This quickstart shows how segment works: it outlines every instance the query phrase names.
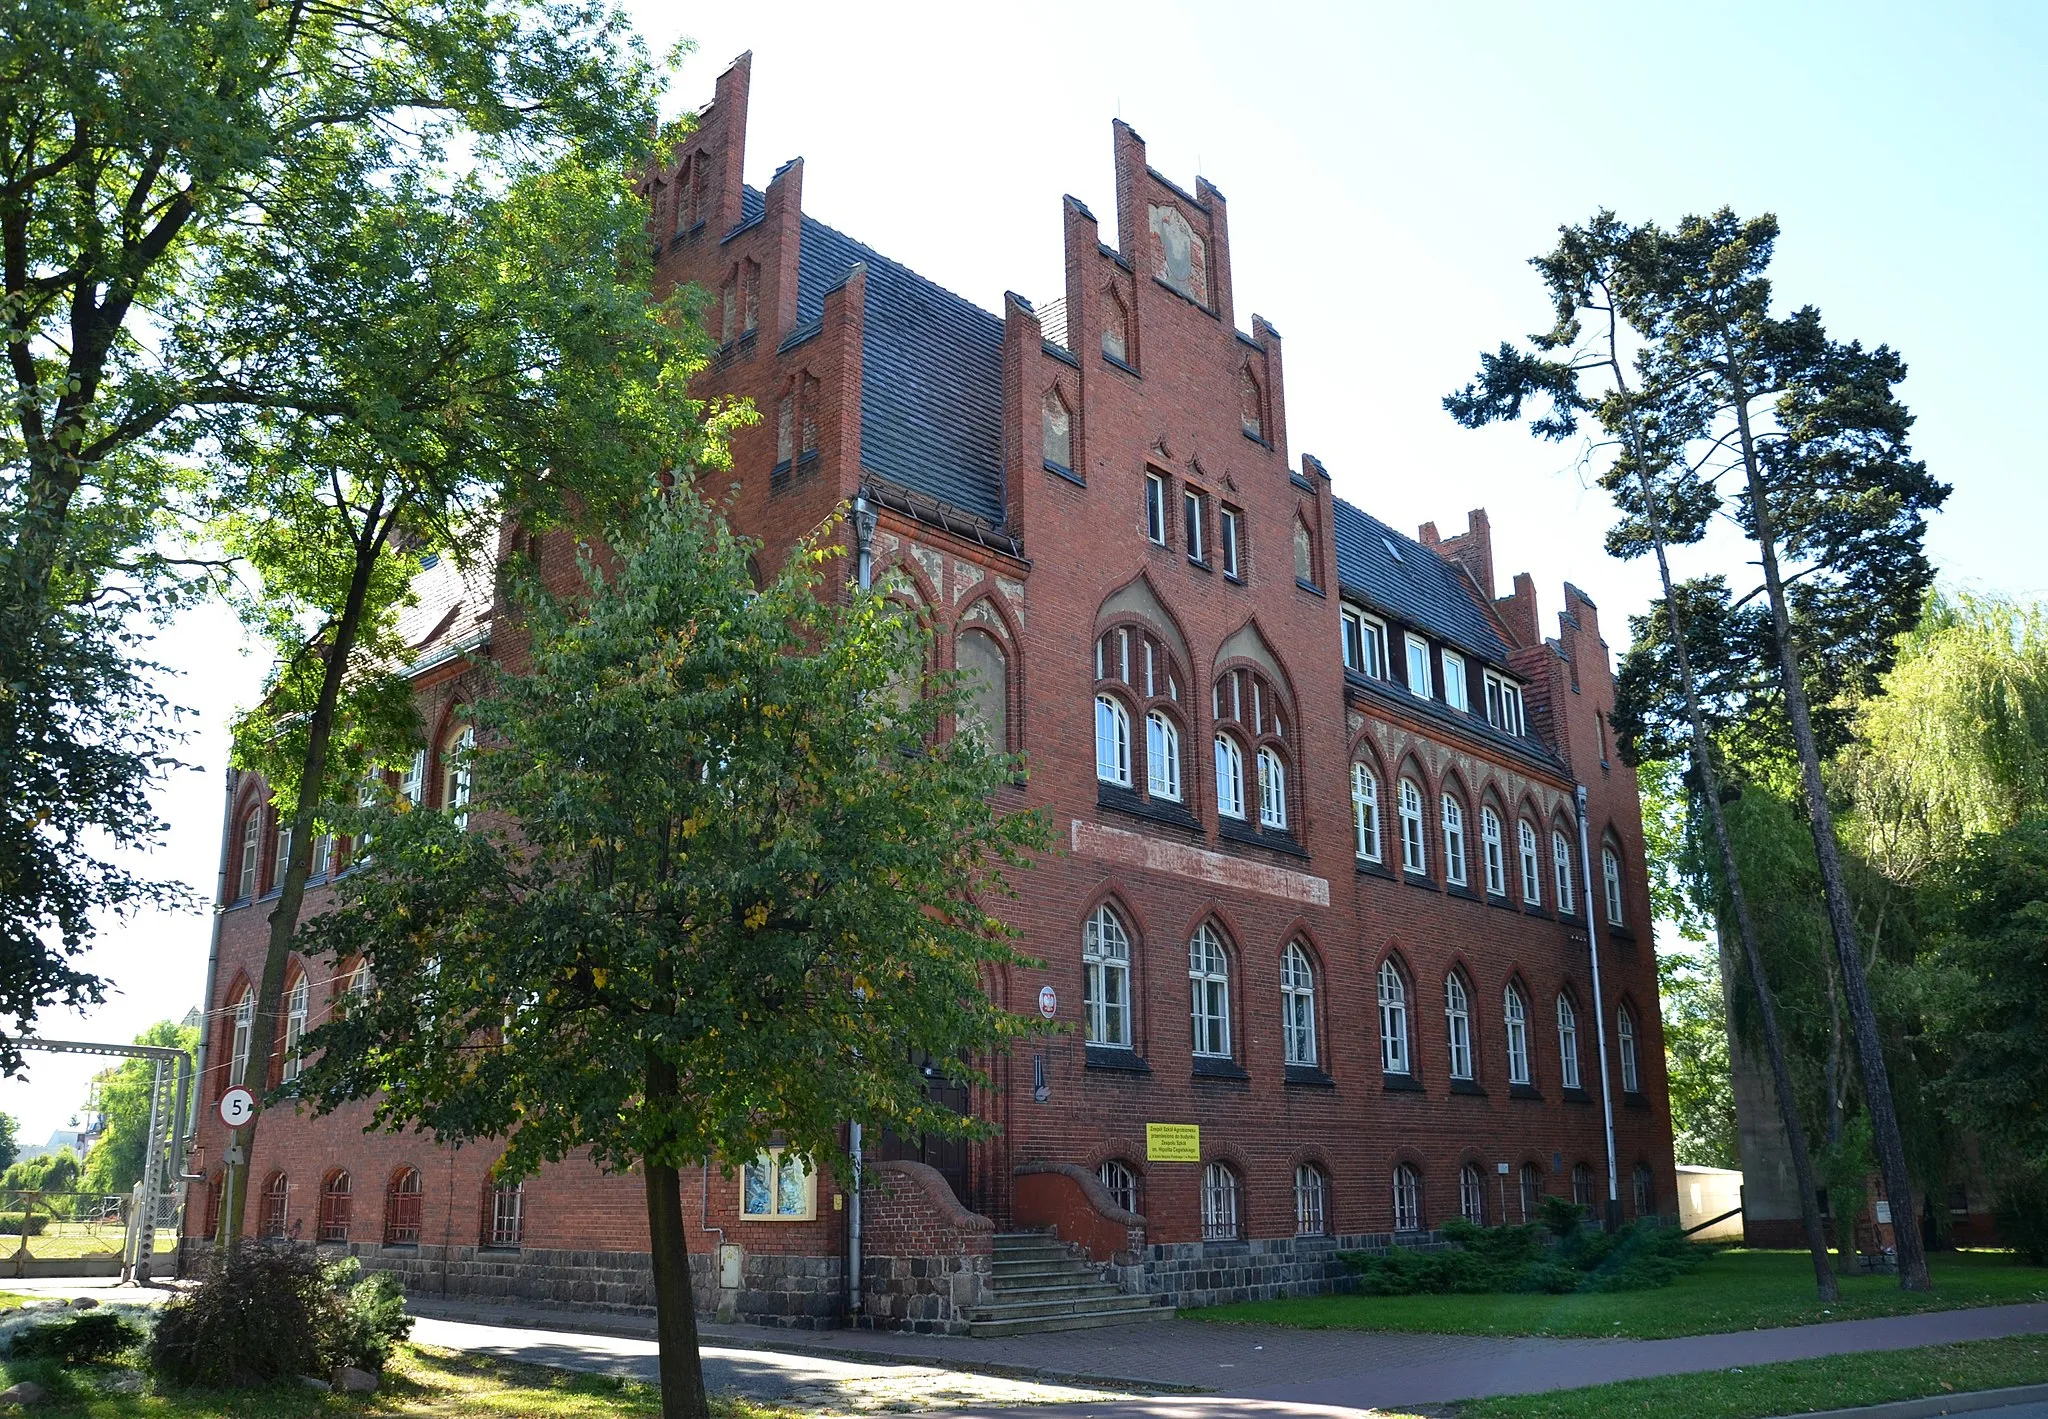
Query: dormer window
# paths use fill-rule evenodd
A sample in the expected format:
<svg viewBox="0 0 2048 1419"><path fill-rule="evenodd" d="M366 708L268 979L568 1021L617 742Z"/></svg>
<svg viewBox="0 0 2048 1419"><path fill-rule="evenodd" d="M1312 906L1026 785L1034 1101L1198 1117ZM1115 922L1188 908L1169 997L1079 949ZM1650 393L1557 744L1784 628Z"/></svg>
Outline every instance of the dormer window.
<svg viewBox="0 0 2048 1419"><path fill-rule="evenodd" d="M1376 678L1387 678L1387 653L1386 630L1383 623L1348 605L1341 614L1343 658L1347 669Z"/></svg>
<svg viewBox="0 0 2048 1419"><path fill-rule="evenodd" d="M1445 702L1452 708L1461 711L1469 711L1470 707L1467 683L1467 668L1463 657L1446 651L1442 657Z"/></svg>
<svg viewBox="0 0 2048 1419"><path fill-rule="evenodd" d="M1511 737L1519 738L1525 735L1525 719L1522 692L1518 684L1492 671L1487 671L1485 677L1486 712L1489 723Z"/></svg>
<svg viewBox="0 0 2048 1419"><path fill-rule="evenodd" d="M1433 695L1430 648L1427 641L1412 634L1405 634L1404 639L1406 654L1408 688L1416 697L1429 698Z"/></svg>

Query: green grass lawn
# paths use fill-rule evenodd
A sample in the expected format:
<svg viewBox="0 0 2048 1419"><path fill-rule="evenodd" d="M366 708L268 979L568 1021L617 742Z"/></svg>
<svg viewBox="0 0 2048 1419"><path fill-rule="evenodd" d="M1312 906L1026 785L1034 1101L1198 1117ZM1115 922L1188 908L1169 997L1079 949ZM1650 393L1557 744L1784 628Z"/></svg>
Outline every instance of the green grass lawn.
<svg viewBox="0 0 2048 1419"><path fill-rule="evenodd" d="M0 1365L0 1385L30 1378L52 1392L33 1412L44 1419L313 1419L340 1415L399 1416L409 1419L650 1419L659 1414L658 1392L651 1385L423 1347L402 1346L385 1373L379 1393L363 1397L325 1394L292 1386L253 1390L164 1392L125 1397L102 1392L100 1382L117 1371L113 1367L88 1366L61 1373L53 1362ZM713 1419L793 1419L783 1412L729 1399L713 1399Z"/></svg>
<svg viewBox="0 0 2048 1419"><path fill-rule="evenodd" d="M1620 1383L1543 1394L1478 1400L1459 1407L1458 1419L1643 1419L1753 1419L1979 1390L2048 1383L2048 1337L2027 1336L1958 1345L1852 1355Z"/></svg>
<svg viewBox="0 0 2048 1419"><path fill-rule="evenodd" d="M2048 1299L2048 1270L2017 1264L2005 1253L1946 1253L1929 1258L1935 1290L1925 1295L1902 1292L1890 1276L1841 1277L1842 1301L1824 1308L1815 1298L1810 1258L1805 1252L1734 1250L1711 1253L1697 1270L1668 1287L1651 1291L1553 1296L1541 1294L1428 1295L1384 1297L1341 1295L1278 1300L1182 1311L1186 1317L1215 1322L1255 1322L1311 1328L1487 1335L1601 1336L1659 1338Z"/></svg>

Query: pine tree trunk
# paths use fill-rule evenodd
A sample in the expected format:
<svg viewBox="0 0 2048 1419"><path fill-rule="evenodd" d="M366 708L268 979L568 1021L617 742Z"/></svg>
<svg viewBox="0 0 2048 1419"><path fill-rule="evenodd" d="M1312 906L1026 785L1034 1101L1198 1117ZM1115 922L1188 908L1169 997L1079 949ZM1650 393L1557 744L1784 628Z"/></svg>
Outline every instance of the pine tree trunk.
<svg viewBox="0 0 2048 1419"><path fill-rule="evenodd" d="M703 1381L687 1246L687 1232L682 1215L677 1167L649 1159L643 1161L657 1317L658 1364L662 1419L708 1419L708 1401ZM674 1069L665 1061L650 1057L647 1069L649 1103L674 1097L678 1089Z"/></svg>
<svg viewBox="0 0 2048 1419"><path fill-rule="evenodd" d="M1843 989L1856 1042L1880 1175L1892 1216L1900 1287L1919 1292L1931 1287L1912 1200L1909 1175L1876 1017L1869 991L1806 695L1798 651L1792 636L1769 501L1754 444L1747 406L1748 392L1732 370L1730 380L1756 540L1764 575L1783 692L1799 761L1808 817Z"/></svg>

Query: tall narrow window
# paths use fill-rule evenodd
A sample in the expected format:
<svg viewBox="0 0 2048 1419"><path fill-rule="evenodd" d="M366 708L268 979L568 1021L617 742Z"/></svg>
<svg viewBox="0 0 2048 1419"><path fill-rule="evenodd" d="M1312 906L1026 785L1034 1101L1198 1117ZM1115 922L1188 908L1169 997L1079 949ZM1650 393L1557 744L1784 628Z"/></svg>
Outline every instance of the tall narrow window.
<svg viewBox="0 0 2048 1419"><path fill-rule="evenodd" d="M260 1216L259 1235L267 1239L284 1239L288 1233L289 1185L287 1174L275 1171L266 1182Z"/></svg>
<svg viewBox="0 0 2048 1419"><path fill-rule="evenodd" d="M1283 954L1282 971L1282 1023L1285 1064L1313 1068L1318 1062L1314 972L1306 951L1298 944L1290 943Z"/></svg>
<svg viewBox="0 0 2048 1419"><path fill-rule="evenodd" d="M1378 997L1384 1073L1404 1075L1410 1073L1405 985L1398 969L1390 959L1382 963L1378 973Z"/></svg>
<svg viewBox="0 0 2048 1419"><path fill-rule="evenodd" d="M1260 748L1257 757L1260 803L1260 824L1266 829L1285 830L1288 822L1286 801L1285 768L1278 752L1268 745Z"/></svg>
<svg viewBox="0 0 2048 1419"><path fill-rule="evenodd" d="M512 1248L520 1246L523 1232L523 1185L487 1182L484 1242L487 1247Z"/></svg>
<svg viewBox="0 0 2048 1419"><path fill-rule="evenodd" d="M307 1027L310 1001L309 982L302 972L288 993L283 1052L282 1077L284 1082L294 1081L299 1076L302 1066L301 1042Z"/></svg>
<svg viewBox="0 0 2048 1419"><path fill-rule="evenodd" d="M1164 477L1157 473L1147 473L1145 485L1145 520L1148 539L1155 544L1162 546L1167 544L1166 487Z"/></svg>
<svg viewBox="0 0 2048 1419"><path fill-rule="evenodd" d="M352 1215L352 1201L350 1175L346 1170L335 1170L323 1182L319 1217L318 1240L324 1243L345 1243L348 1239Z"/></svg>
<svg viewBox="0 0 2048 1419"><path fill-rule="evenodd" d="M1245 816L1243 752L1233 738L1225 733L1215 736L1215 757L1218 812L1225 817L1242 820Z"/></svg>
<svg viewBox="0 0 2048 1419"><path fill-rule="evenodd" d="M1504 897L1506 893L1503 833L1501 821L1492 808L1482 808L1482 842L1485 873L1486 891L1490 896Z"/></svg>
<svg viewBox="0 0 2048 1419"><path fill-rule="evenodd" d="M1241 372L1241 424L1244 433L1253 438L1263 440L1263 401L1260 383L1247 365Z"/></svg>
<svg viewBox="0 0 2048 1419"><path fill-rule="evenodd" d="M1110 1159L1098 1165L1097 1177L1115 1205L1127 1212L1136 1213L1138 1209L1138 1185L1136 1176L1131 1168L1120 1160Z"/></svg>
<svg viewBox="0 0 2048 1419"><path fill-rule="evenodd" d="M1518 738L1524 735L1524 714L1522 693L1518 684L1489 670L1485 676L1486 711L1489 722L1504 733Z"/></svg>
<svg viewBox="0 0 2048 1419"><path fill-rule="evenodd" d="M1575 1009L1565 995L1559 995L1557 1002L1557 1023L1560 1057L1561 1082L1565 1089L1572 1090L1580 1088L1580 1077Z"/></svg>
<svg viewBox="0 0 2048 1419"><path fill-rule="evenodd" d="M1119 700L1108 693L1096 696L1096 754L1098 780L1115 786L1127 788L1131 786L1129 715Z"/></svg>
<svg viewBox="0 0 2048 1419"><path fill-rule="evenodd" d="M787 392L778 400L776 417L777 441L777 463L784 466L794 461L796 449L795 395Z"/></svg>
<svg viewBox="0 0 2048 1419"><path fill-rule="evenodd" d="M1646 1163L1638 1162L1633 1168L1633 1185L1635 1209L1637 1217L1650 1217L1656 1215L1654 1183L1652 1171Z"/></svg>
<svg viewBox="0 0 2048 1419"><path fill-rule="evenodd" d="M1525 1002L1519 990L1511 984L1504 991L1503 1002L1509 1084L1527 1086L1531 1079Z"/></svg>
<svg viewBox="0 0 2048 1419"><path fill-rule="evenodd" d="M1240 1187L1237 1174L1225 1164L1212 1162L1204 1167L1202 1201L1203 1236L1205 1240L1235 1240L1240 1234Z"/></svg>
<svg viewBox="0 0 2048 1419"><path fill-rule="evenodd" d="M393 1176L387 1189L384 1241L386 1245L417 1245L420 1239L423 1195L420 1174L410 1166L399 1169Z"/></svg>
<svg viewBox="0 0 2048 1419"><path fill-rule="evenodd" d="M1638 1064L1635 1027L1632 1013L1624 1003L1617 1008L1617 1038L1621 1081L1625 1094L1641 1093Z"/></svg>
<svg viewBox="0 0 2048 1419"><path fill-rule="evenodd" d="M259 891L258 871L261 818L261 809L253 806L242 821L241 856L237 885L239 898L253 898Z"/></svg>
<svg viewBox="0 0 2048 1419"><path fill-rule="evenodd" d="M451 813L458 829L466 829L468 814L466 810L472 795L472 776L471 759L475 745L475 732L472 726L464 726L449 738L443 750L443 807Z"/></svg>
<svg viewBox="0 0 2048 1419"><path fill-rule="evenodd" d="M966 677L967 701L960 707L960 728L979 735L990 750L999 754L1007 751L1007 660L1003 649L993 636L979 630L970 629L961 633L956 643L956 664Z"/></svg>
<svg viewBox="0 0 2048 1419"><path fill-rule="evenodd" d="M730 343L741 334L741 303L738 278L736 270L723 284L720 291L722 312L721 333L721 343Z"/></svg>
<svg viewBox="0 0 2048 1419"><path fill-rule="evenodd" d="M290 862L293 842L293 825L280 820L277 831L277 847L271 881L273 888L282 890Z"/></svg>
<svg viewBox="0 0 2048 1419"><path fill-rule="evenodd" d="M1485 1190L1483 1177L1478 1167L1471 1163L1466 1163L1460 1167L1460 1211L1465 1220L1479 1226L1485 1225Z"/></svg>
<svg viewBox="0 0 2048 1419"><path fill-rule="evenodd" d="M248 1068L251 1052L254 1009L255 1000L253 990L246 987L235 1007L233 1031L231 1042L229 1084L244 1084L248 1083Z"/></svg>
<svg viewBox="0 0 2048 1419"><path fill-rule="evenodd" d="M1624 922L1621 869L1618 855L1610 848L1602 848L1602 871L1607 922L1614 926L1622 926Z"/></svg>
<svg viewBox="0 0 2048 1419"><path fill-rule="evenodd" d="M1190 944L1191 1017L1194 1054L1199 1056L1228 1058L1231 1053L1228 962L1221 939L1214 929L1206 924L1196 930Z"/></svg>
<svg viewBox="0 0 2048 1419"><path fill-rule="evenodd" d="M1422 1215L1420 1197L1419 1175L1414 1167L1404 1162L1394 1168L1392 1189L1394 1224L1395 1232L1412 1232L1422 1230Z"/></svg>
<svg viewBox="0 0 2048 1419"><path fill-rule="evenodd" d="M1407 634L1403 637L1406 651L1408 687L1413 694L1422 698L1430 698L1433 694L1430 650L1427 642L1411 634Z"/></svg>
<svg viewBox="0 0 2048 1419"><path fill-rule="evenodd" d="M1327 1184L1323 1172L1316 1165L1305 1163L1297 1166L1295 1173L1295 1200L1297 1220L1297 1236L1321 1236L1326 1234Z"/></svg>
<svg viewBox="0 0 2048 1419"><path fill-rule="evenodd" d="M1462 805L1450 793L1441 797L1441 805L1447 880L1453 886L1464 886L1468 881Z"/></svg>
<svg viewBox="0 0 2048 1419"><path fill-rule="evenodd" d="M1592 1207L1595 1202L1594 1179L1591 1167L1582 1161L1573 1165L1571 1174L1573 1201L1582 1207Z"/></svg>
<svg viewBox="0 0 2048 1419"><path fill-rule="evenodd" d="M1172 720L1162 711L1154 710L1147 715L1147 775L1149 791L1154 797L1176 802L1182 798L1179 732Z"/></svg>
<svg viewBox="0 0 2048 1419"><path fill-rule="evenodd" d="M1571 915L1574 910L1571 853L1567 838L1561 830L1554 830L1552 837L1555 893L1560 915Z"/></svg>
<svg viewBox="0 0 2048 1419"><path fill-rule="evenodd" d="M1445 980L1445 1005L1450 1078L1470 1081L1473 1076L1469 995L1462 977L1454 970Z"/></svg>
<svg viewBox="0 0 2048 1419"><path fill-rule="evenodd" d="M1375 678L1385 678L1387 674L1386 632L1382 623L1347 605L1341 612L1342 641L1344 662L1347 669Z"/></svg>
<svg viewBox="0 0 2048 1419"><path fill-rule="evenodd" d="M401 780L400 791L402 797L415 807L424 805L427 783L426 773L427 763L427 752L424 748L416 749Z"/></svg>
<svg viewBox="0 0 2048 1419"><path fill-rule="evenodd" d="M1120 363L1129 365L1129 330L1128 313L1124 302L1113 287L1105 292L1107 298L1103 306L1104 321L1101 338L1102 353L1107 357Z"/></svg>
<svg viewBox="0 0 2048 1419"><path fill-rule="evenodd" d="M1106 905L1097 908L1086 921L1083 946L1085 1031L1087 1044L1128 1049L1131 1045L1130 942L1118 915Z"/></svg>
<svg viewBox="0 0 2048 1419"><path fill-rule="evenodd" d="M760 264L749 258L741 263L742 328L744 333L752 333L757 329L760 275Z"/></svg>
<svg viewBox="0 0 2048 1419"><path fill-rule="evenodd" d="M1467 682L1467 669L1463 657L1446 651L1442 657L1445 702L1449 707L1461 711L1469 711L1470 706Z"/></svg>
<svg viewBox="0 0 2048 1419"><path fill-rule="evenodd" d="M1525 819L1518 819L1518 843L1520 863L1522 899L1528 906L1540 906L1540 867L1537 834L1534 826Z"/></svg>
<svg viewBox="0 0 2048 1419"><path fill-rule="evenodd" d="M1242 547L1242 514L1236 509L1224 504L1219 510L1219 553L1222 571L1226 576L1241 579L1243 574L1241 561Z"/></svg>
<svg viewBox="0 0 2048 1419"><path fill-rule="evenodd" d="M1378 863L1382 858L1379 813L1379 787L1377 778L1367 765L1355 762L1352 766L1352 801L1354 822L1355 854L1360 860Z"/></svg>
<svg viewBox="0 0 2048 1419"><path fill-rule="evenodd" d="M1067 405L1057 388L1046 392L1043 403L1042 426L1043 461L1062 470L1070 470L1072 466L1071 415Z"/></svg>
<svg viewBox="0 0 2048 1419"><path fill-rule="evenodd" d="M1540 1216L1542 1192L1541 1176L1535 1164L1524 1162L1519 1171L1519 1187L1521 1206L1521 1219L1524 1224L1532 1223Z"/></svg>
<svg viewBox="0 0 2048 1419"><path fill-rule="evenodd" d="M1420 789L1413 780L1403 777L1399 786L1399 812L1402 834L1402 863L1404 872L1415 875L1427 875L1427 870L1423 831L1422 798Z"/></svg>
<svg viewBox="0 0 2048 1419"><path fill-rule="evenodd" d="M1312 586L1316 584L1314 572L1313 538L1306 521L1298 517L1294 527L1294 539L1293 550L1295 574L1299 582Z"/></svg>
<svg viewBox="0 0 2048 1419"><path fill-rule="evenodd" d="M820 381L806 373L800 381L799 416L800 430L799 457L807 458L817 452L819 441L817 418L822 405L820 394Z"/></svg>
<svg viewBox="0 0 2048 1419"><path fill-rule="evenodd" d="M334 839L332 834L319 834L314 838L309 874L310 878L325 878L333 867L333 855Z"/></svg>
<svg viewBox="0 0 2048 1419"><path fill-rule="evenodd" d="M1199 563L1206 563L1206 549L1204 535L1204 496L1194 490L1185 490L1183 496L1184 545L1189 560Z"/></svg>

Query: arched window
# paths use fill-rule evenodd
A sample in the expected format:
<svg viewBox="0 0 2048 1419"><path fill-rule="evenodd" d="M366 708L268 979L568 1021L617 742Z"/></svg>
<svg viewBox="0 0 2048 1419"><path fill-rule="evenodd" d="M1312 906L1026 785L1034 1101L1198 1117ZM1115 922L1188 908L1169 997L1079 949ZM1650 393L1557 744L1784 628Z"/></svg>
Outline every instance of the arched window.
<svg viewBox="0 0 2048 1419"><path fill-rule="evenodd" d="M1571 1173L1572 1194L1574 1202L1583 1207L1589 1207L1595 1204L1594 1182L1592 1168L1584 1162L1574 1163Z"/></svg>
<svg viewBox="0 0 2048 1419"><path fill-rule="evenodd" d="M1399 787L1399 811L1402 835L1402 863L1404 872L1415 875L1427 875L1427 868L1423 829L1422 796L1420 788L1411 778L1402 777Z"/></svg>
<svg viewBox="0 0 2048 1419"><path fill-rule="evenodd" d="M1489 895L1501 897L1506 896L1504 846L1501 820L1491 807L1484 807L1482 811L1482 839L1486 890Z"/></svg>
<svg viewBox="0 0 2048 1419"><path fill-rule="evenodd" d="M1312 1067L1318 1063L1315 1011L1315 984L1313 968L1306 951L1297 943L1290 943L1283 954L1282 971L1282 1020L1285 1064Z"/></svg>
<svg viewBox="0 0 2048 1419"><path fill-rule="evenodd" d="M1446 878L1451 885L1462 886L1467 883L1464 819L1462 806L1453 795L1446 793L1441 798L1442 822L1446 864Z"/></svg>
<svg viewBox="0 0 2048 1419"><path fill-rule="evenodd" d="M1379 816L1379 785L1377 777L1368 766L1362 763L1353 763L1352 768L1352 801L1354 821L1355 855L1361 860L1376 863L1382 861Z"/></svg>
<svg viewBox="0 0 2048 1419"><path fill-rule="evenodd" d="M262 1205L259 1218L259 1235L267 1239L281 1239L287 1236L289 1201L289 1184L287 1175L281 1171L271 1173L267 1180L262 1195Z"/></svg>
<svg viewBox="0 0 2048 1419"><path fill-rule="evenodd" d="M1228 960L1221 938L1213 928L1206 923L1197 929L1190 943L1189 975L1191 983L1191 1011L1193 1051L1197 1056L1228 1058L1231 1054Z"/></svg>
<svg viewBox="0 0 2048 1419"><path fill-rule="evenodd" d="M1129 1165L1119 1160L1112 1159L1103 1161L1097 1168L1097 1177L1115 1204L1127 1212L1138 1213L1138 1184L1136 1175Z"/></svg>
<svg viewBox="0 0 2048 1419"><path fill-rule="evenodd" d="M1602 871L1607 921L1612 926L1622 926L1624 922L1621 869L1618 856L1612 848L1602 847Z"/></svg>
<svg viewBox="0 0 2048 1419"><path fill-rule="evenodd" d="M1383 961L1378 973L1378 997L1384 1073L1404 1075L1410 1073L1405 985L1399 970L1392 961Z"/></svg>
<svg viewBox="0 0 2048 1419"><path fill-rule="evenodd" d="M1219 1162L1206 1164L1203 1175L1202 1208L1203 1236L1205 1240L1235 1240L1241 1233L1240 1183L1236 1173L1227 1165Z"/></svg>
<svg viewBox="0 0 2048 1419"><path fill-rule="evenodd" d="M1567 838L1561 830L1553 830L1552 843L1556 897L1560 914L1569 915L1574 911L1571 853Z"/></svg>
<svg viewBox="0 0 2048 1419"><path fill-rule="evenodd" d="M1321 1236L1326 1234L1327 1182L1323 1171L1314 1164L1302 1163L1295 1170L1294 1183L1297 1236Z"/></svg>
<svg viewBox="0 0 2048 1419"><path fill-rule="evenodd" d="M1419 1174L1413 1166L1404 1162L1397 1165L1393 1172L1392 1190L1394 1225L1395 1232L1414 1232L1422 1229L1422 1216Z"/></svg>
<svg viewBox="0 0 2048 1419"><path fill-rule="evenodd" d="M1568 997L1560 994L1557 1000L1557 1023L1560 1057L1561 1082L1565 1089L1571 1090L1580 1088L1580 1079L1575 1010Z"/></svg>
<svg viewBox="0 0 2048 1419"><path fill-rule="evenodd" d="M1096 698L1096 756L1098 780L1115 786L1127 788L1131 786L1130 747L1130 731L1128 713L1116 697L1100 693Z"/></svg>
<svg viewBox="0 0 2048 1419"><path fill-rule="evenodd" d="M499 1248L515 1248L521 1245L523 1230L523 1185L516 1183L506 1183L489 1180L485 1182L485 1210L484 1245Z"/></svg>
<svg viewBox="0 0 2048 1419"><path fill-rule="evenodd" d="M1540 871L1537 834L1533 825L1524 818L1518 821L1518 839L1522 885L1522 898L1525 904L1540 907Z"/></svg>
<svg viewBox="0 0 2048 1419"><path fill-rule="evenodd" d="M1215 738L1215 762L1218 811L1223 816L1241 820L1245 817L1243 752L1230 735L1218 733Z"/></svg>
<svg viewBox="0 0 2048 1419"><path fill-rule="evenodd" d="M1524 1162L1519 1169L1519 1182L1522 1223L1527 1224L1536 1221L1541 1213L1542 1186L1540 1172L1534 1163Z"/></svg>
<svg viewBox="0 0 2048 1419"><path fill-rule="evenodd" d="M320 1204L318 1240L322 1242L347 1242L352 1212L351 1182L349 1173L344 1170L336 1170L329 1173L323 1182Z"/></svg>
<svg viewBox="0 0 2048 1419"><path fill-rule="evenodd" d="M1260 749L1257 756L1261 827L1283 831L1288 825L1284 765L1277 751L1268 745Z"/></svg>
<svg viewBox="0 0 2048 1419"><path fill-rule="evenodd" d="M293 827L280 816L277 821L276 836L276 849L273 859L273 871L270 879L273 889L282 889L288 870L292 853Z"/></svg>
<svg viewBox="0 0 2048 1419"><path fill-rule="evenodd" d="M1064 470L1071 469L1072 459L1070 409L1057 389L1047 390L1043 401L1042 428L1043 461Z"/></svg>
<svg viewBox="0 0 2048 1419"><path fill-rule="evenodd" d="M1617 1008L1617 1036L1621 1081L1625 1094L1641 1093L1638 1065L1635 1025L1632 1013L1625 1003Z"/></svg>
<svg viewBox="0 0 2048 1419"><path fill-rule="evenodd" d="M1460 1211L1465 1220L1480 1226L1485 1225L1485 1189L1483 1176L1477 1165L1467 1162L1460 1167L1459 1177Z"/></svg>
<svg viewBox="0 0 2048 1419"><path fill-rule="evenodd" d="M1263 401L1259 381L1247 364L1241 371L1241 425L1244 432L1254 438L1263 439Z"/></svg>
<svg viewBox="0 0 2048 1419"><path fill-rule="evenodd" d="M1101 337L1102 354L1127 366L1130 362L1128 313L1124 301L1113 285L1105 291L1106 299L1103 305L1103 325Z"/></svg>
<svg viewBox="0 0 2048 1419"><path fill-rule="evenodd" d="M1107 904L1098 908L1089 916L1084 932L1083 958L1086 1043L1128 1050L1131 1045L1130 942L1118 915Z"/></svg>
<svg viewBox="0 0 2048 1419"><path fill-rule="evenodd" d="M386 1245L418 1245L421 1232L423 1195L421 1177L417 1170L409 1166L400 1168L392 1177L388 1185L386 1198L384 1240Z"/></svg>
<svg viewBox="0 0 2048 1419"><path fill-rule="evenodd" d="M443 773L442 806L453 814L457 829L466 829L468 815L466 809L471 799L471 756L476 740L473 726L464 725L450 735L444 745L442 757Z"/></svg>
<svg viewBox="0 0 2048 1419"><path fill-rule="evenodd" d="M1512 984L1504 990L1503 1000L1507 1053L1508 1077L1511 1085L1526 1085L1531 1082L1525 1002L1519 990Z"/></svg>
<svg viewBox="0 0 2048 1419"><path fill-rule="evenodd" d="M1655 1200L1653 1172L1647 1163L1639 1162L1633 1168L1633 1188L1635 1212L1640 1219L1657 1215Z"/></svg>
<svg viewBox="0 0 2048 1419"><path fill-rule="evenodd" d="M776 459L778 467L785 470L794 461L796 450L796 397L792 386L790 392L784 393L778 400L776 410L776 428L777 434Z"/></svg>
<svg viewBox="0 0 2048 1419"><path fill-rule="evenodd" d="M414 807L424 804L427 785L427 751L423 748L415 749L401 778L400 795Z"/></svg>
<svg viewBox="0 0 2048 1419"><path fill-rule="evenodd" d="M310 990L307 978L302 972L288 991L283 1051L282 1078L284 1082L293 1082L302 1070L301 1042L307 1027L310 1002Z"/></svg>
<svg viewBox="0 0 2048 1419"><path fill-rule="evenodd" d="M1312 586L1316 584L1314 561L1314 551L1312 535L1306 521L1298 517L1294 527L1293 542L1293 556L1295 573L1298 581Z"/></svg>
<svg viewBox="0 0 2048 1419"><path fill-rule="evenodd" d="M1149 791L1154 797L1178 802L1182 799L1180 733L1172 720L1163 710L1153 710L1147 714L1147 774Z"/></svg>
<svg viewBox="0 0 2048 1419"><path fill-rule="evenodd" d="M1473 1076L1469 996L1464 980L1458 972L1453 971L1445 979L1445 991L1450 1077L1459 1080L1470 1080Z"/></svg>
<svg viewBox="0 0 2048 1419"><path fill-rule="evenodd" d="M237 883L237 899L256 897L259 891L258 871L261 824L261 809L253 806L241 822L241 854Z"/></svg>
<svg viewBox="0 0 2048 1419"><path fill-rule="evenodd" d="M252 988L245 987L235 1007L230 1056L229 1085L245 1084L248 1079L248 1068L251 1052L255 998Z"/></svg>
<svg viewBox="0 0 2048 1419"><path fill-rule="evenodd" d="M980 735L991 752L1002 753L1008 750L1007 725L1007 658L999 642L987 632L970 628L959 635L955 646L956 665L963 674L967 694L959 713L960 728Z"/></svg>

